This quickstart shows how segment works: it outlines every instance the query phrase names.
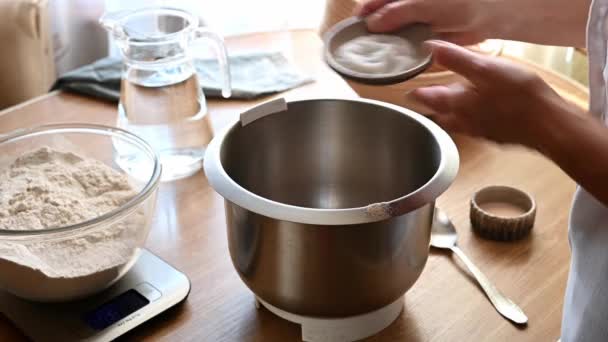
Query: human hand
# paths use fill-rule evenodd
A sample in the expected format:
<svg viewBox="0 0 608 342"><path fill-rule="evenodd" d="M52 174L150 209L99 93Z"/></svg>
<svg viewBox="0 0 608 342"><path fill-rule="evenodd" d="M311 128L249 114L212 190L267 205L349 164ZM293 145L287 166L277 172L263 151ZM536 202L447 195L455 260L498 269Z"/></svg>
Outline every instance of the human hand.
<svg viewBox="0 0 608 342"><path fill-rule="evenodd" d="M585 46L586 26L591 0L421 0L363 0L355 11L355 15L366 17L369 31L376 32L387 32L412 23L428 23L440 39L462 45L469 45L491 38L518 40L541 44L575 46Z"/></svg>
<svg viewBox="0 0 608 342"><path fill-rule="evenodd" d="M577 106L564 100L536 75L505 60L476 54L464 48L445 42L428 42L433 52L436 62L465 77L469 81L464 84L453 84L446 86L435 86L418 89L412 93L419 100L435 112L434 119L441 126L448 130L486 138L502 143L512 143L521 144L537 150L552 160L581 186L588 191L599 201L608 207L608 188L605 183L608 175L608 130L601 120L587 113Z"/></svg>
<svg viewBox="0 0 608 342"><path fill-rule="evenodd" d="M450 43L438 41L431 41L426 43L432 51L435 62L465 77L468 82L451 84L446 86L432 86L415 90L411 95L434 112L433 119L446 130L489 139L501 143L509 143L522 144L542 151L542 137L557 113L561 113L571 105L564 100L537 75L522 68L515 64L503 59L481 55Z"/></svg>
<svg viewBox="0 0 608 342"><path fill-rule="evenodd" d="M440 39L453 42L462 45L474 44L493 36L497 35L492 13L486 1L460 0L405 0L401 1L379 0L369 0L360 3L355 11L356 15L366 18L369 30L373 32L384 32L391 31L412 23L421 22L430 24L434 32L438 34Z"/></svg>

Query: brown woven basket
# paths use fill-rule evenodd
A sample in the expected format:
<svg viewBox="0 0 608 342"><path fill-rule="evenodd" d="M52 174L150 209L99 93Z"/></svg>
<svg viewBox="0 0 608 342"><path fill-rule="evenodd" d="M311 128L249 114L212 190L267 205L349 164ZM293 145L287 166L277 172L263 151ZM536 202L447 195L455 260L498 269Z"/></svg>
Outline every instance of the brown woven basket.
<svg viewBox="0 0 608 342"><path fill-rule="evenodd" d="M372 85L364 84L348 79L346 80L351 87L360 96L366 98L374 99L406 107L423 114L427 113L428 109L413 99L408 93L418 88L433 85L442 85L462 81L462 77L452 72L448 71L437 65L432 65L429 69L414 78L404 82L392 85ZM359 0L327 0L323 19L319 29L319 33L322 37L327 31L327 30L340 21L351 16ZM489 55L500 55L502 51L502 45L499 41L493 40L467 47L472 50Z"/></svg>

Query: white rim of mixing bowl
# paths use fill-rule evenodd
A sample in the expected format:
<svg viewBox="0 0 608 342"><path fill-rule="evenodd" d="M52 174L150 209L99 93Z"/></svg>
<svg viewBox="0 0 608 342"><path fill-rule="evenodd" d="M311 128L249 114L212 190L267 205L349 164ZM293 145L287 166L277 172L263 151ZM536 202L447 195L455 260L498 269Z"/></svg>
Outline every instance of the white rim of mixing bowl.
<svg viewBox="0 0 608 342"><path fill-rule="evenodd" d="M137 195L121 206L113 210L95 218L75 224L61 227L36 230L6 230L0 229L0 237L7 238L40 237L44 237L59 233L70 232L77 230L85 230L85 228L92 228L103 222L111 222L129 213L135 207L143 202L158 186L160 182L161 166L158 155L146 141L139 137L123 129L108 126L92 124L77 124L55 124L43 125L31 128L19 129L5 135L0 135L0 144L8 143L13 140L42 134L67 132L70 133L92 133L110 136L115 135L132 143L139 147L153 159L154 163L154 168L149 180L144 187Z"/></svg>
<svg viewBox="0 0 608 342"><path fill-rule="evenodd" d="M275 201L256 194L246 189L231 178L223 167L221 160L221 151L227 135L241 123L237 121L231 124L214 137L207 149L204 160L204 170L211 187L227 200L245 209L264 216L280 220L315 225L345 225L360 224L380 221L415 210L435 201L452 183L458 173L459 165L459 155L455 143L447 133L431 120L411 110L384 102L360 98L313 98L304 100L290 101L286 105L292 103L318 101L346 101L376 105L390 109L414 120L431 133L436 140L441 152L441 160L433 176L424 184L412 192L398 198L379 203L371 203L367 206L335 209L312 208L292 205ZM388 209L386 215L370 215L369 210L370 205L380 205Z"/></svg>

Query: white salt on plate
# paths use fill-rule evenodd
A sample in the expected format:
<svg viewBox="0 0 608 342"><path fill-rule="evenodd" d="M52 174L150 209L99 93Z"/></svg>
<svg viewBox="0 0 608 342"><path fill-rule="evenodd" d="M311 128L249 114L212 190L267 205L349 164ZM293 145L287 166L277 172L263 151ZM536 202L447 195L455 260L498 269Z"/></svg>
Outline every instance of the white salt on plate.
<svg viewBox="0 0 608 342"><path fill-rule="evenodd" d="M344 43L335 50L334 55L335 61L345 68L355 72L363 74L384 75L397 74L408 70L419 64L419 58L417 58L417 47L406 39L394 35L378 34L372 34L357 37Z"/></svg>

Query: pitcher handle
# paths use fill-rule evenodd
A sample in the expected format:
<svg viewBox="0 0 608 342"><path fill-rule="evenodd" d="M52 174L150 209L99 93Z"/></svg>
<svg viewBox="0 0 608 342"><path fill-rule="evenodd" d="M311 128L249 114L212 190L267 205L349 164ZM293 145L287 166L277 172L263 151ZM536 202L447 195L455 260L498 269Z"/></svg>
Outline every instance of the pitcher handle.
<svg viewBox="0 0 608 342"><path fill-rule="evenodd" d="M228 61L227 52L224 42L223 38L219 35L205 28L200 27L195 30L195 39L205 38L209 39L215 43L216 50L216 54L219 61L219 65L221 70L223 74L223 80L222 95L225 99L231 96L231 82L230 69Z"/></svg>

